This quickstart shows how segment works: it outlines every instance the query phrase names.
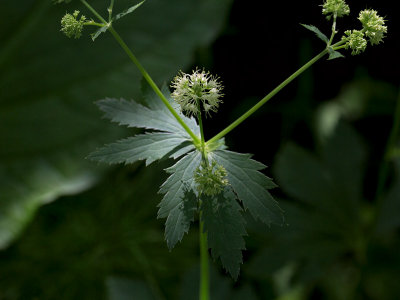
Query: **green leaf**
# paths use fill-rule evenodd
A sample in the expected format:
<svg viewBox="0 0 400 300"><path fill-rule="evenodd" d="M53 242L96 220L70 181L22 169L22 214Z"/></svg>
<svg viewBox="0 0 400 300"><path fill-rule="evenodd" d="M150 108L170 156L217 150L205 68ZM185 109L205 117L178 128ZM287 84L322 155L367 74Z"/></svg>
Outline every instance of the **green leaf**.
<svg viewBox="0 0 400 300"><path fill-rule="evenodd" d="M101 27L95 32L91 34L92 41L96 41L94 40L102 33L106 32L108 30L109 26L103 26Z"/></svg>
<svg viewBox="0 0 400 300"><path fill-rule="evenodd" d="M217 150L210 154L210 158L215 160L225 168L228 174L228 180L234 191L246 209L248 209L254 218L258 219L267 224L273 223L282 224L284 219L282 210L279 208L278 204L273 198L267 190L276 187L276 186L271 179L258 171L267 167L256 161L251 159L249 154L242 154L225 150Z"/></svg>
<svg viewBox="0 0 400 300"><path fill-rule="evenodd" d="M238 203L235 195L231 188L227 187L223 193L213 197L202 196L202 222L204 222L204 231L207 232L207 237L211 253L214 259L220 258L223 266L231 275L237 281L242 261L242 252L245 248L245 242L242 236L246 235L245 222L241 213L242 209Z"/></svg>
<svg viewBox="0 0 400 300"><path fill-rule="evenodd" d="M106 283L108 294L108 298L106 299L113 300L129 300L133 299L150 300L154 300L156 299L152 294L151 290L144 281L134 280L126 278L112 277L107 279Z"/></svg>
<svg viewBox="0 0 400 300"><path fill-rule="evenodd" d="M315 33L317 36L319 38L326 43L329 43L329 40L326 35L321 32L318 28L312 25L300 24L301 25L307 29Z"/></svg>
<svg viewBox="0 0 400 300"><path fill-rule="evenodd" d="M87 157L92 160L111 164L122 163L128 164L133 163L139 160L146 160L146 166L157 160L161 159L166 156L172 156L176 157L176 152L179 151L179 155L182 155L194 148L194 146L190 147L179 147L184 143L189 141L178 134L164 133L155 132L157 133L148 133L132 137L107 145L92 153Z"/></svg>
<svg viewBox="0 0 400 300"><path fill-rule="evenodd" d="M190 224L194 219L194 215L197 211L198 205L197 195L192 190L188 189L186 191L184 186L184 193L180 204L174 208L170 211L166 221L165 228L165 235L168 247L171 250L176 244L178 242L182 240L184 234L189 232Z"/></svg>
<svg viewBox="0 0 400 300"><path fill-rule="evenodd" d="M339 52L334 50L330 47L328 49L329 53L329 57L328 60L332 60L338 58L342 58L346 57Z"/></svg>
<svg viewBox="0 0 400 300"><path fill-rule="evenodd" d="M188 207L185 203L185 201L193 202L184 198L188 195L188 191L191 190L195 193L193 173L199 165L201 161L201 154L197 151L193 151L181 159L173 166L167 169L166 172L171 174L160 188L160 193L165 194L159 205L158 218L167 218L167 225L165 235L168 246L171 250L175 246L176 242L181 240L185 232L188 231L191 219L187 216Z"/></svg>
<svg viewBox="0 0 400 300"><path fill-rule="evenodd" d="M134 11L144 3L146 1L143 1L133 6L118 14L112 19L115 20L115 21L123 17L128 14L132 13Z"/></svg>
<svg viewBox="0 0 400 300"><path fill-rule="evenodd" d="M6 180L0 179L0 213L2 221L0 227L0 248L5 248L32 218L39 206L55 200L63 195L69 195L89 188L98 181L105 168L83 159L92 151L103 144L126 136L126 129L110 125L99 117L99 113L92 102L107 96L117 98L139 98L141 74L108 33L96 41L95 48L90 38L70 41L59 30L60 19L65 13L65 6L52 6L50 1L30 1L18 6L15 1L1 1L2 11L7 11L7 18L0 19L0 146L0 164ZM177 69L184 69L191 66L195 49L206 46L213 41L224 24L232 0L213 1L179 0L170 1L152 0L135 13L134 17L119 20L117 29L128 45L133 45L136 54L156 83L167 81L174 76ZM104 0L91 0L90 4L96 7L103 7ZM23 45L36 45L34 51ZM162 39L162 52L158 46Z"/></svg>
<svg viewBox="0 0 400 300"><path fill-rule="evenodd" d="M99 108L105 113L105 117L121 125L126 125L129 127L133 127L157 130L180 134L182 136L190 138L189 134L186 132L176 119L153 91L146 91L145 98L146 104L150 107L146 107L134 101L127 101L123 99L120 100L107 98L96 102ZM199 135L199 128L196 122L193 118L185 118L182 114L178 113L185 122L192 130L195 134ZM167 99L170 99L170 94L167 88L163 87L163 92Z"/></svg>

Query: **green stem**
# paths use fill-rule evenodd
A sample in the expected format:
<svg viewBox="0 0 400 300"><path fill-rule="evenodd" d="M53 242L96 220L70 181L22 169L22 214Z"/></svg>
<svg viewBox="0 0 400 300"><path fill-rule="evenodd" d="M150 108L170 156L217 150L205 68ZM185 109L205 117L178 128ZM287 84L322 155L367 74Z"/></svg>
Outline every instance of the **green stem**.
<svg viewBox="0 0 400 300"><path fill-rule="evenodd" d="M337 13L334 13L333 19L332 30L331 36L330 39L328 43L328 47L330 46L336 33L336 25Z"/></svg>
<svg viewBox="0 0 400 300"><path fill-rule="evenodd" d="M103 23L105 24L105 25L109 23L99 14L98 14L96 10L84 0L80 0L98 19Z"/></svg>
<svg viewBox="0 0 400 300"><path fill-rule="evenodd" d="M208 249L207 234L204 230L204 225L202 219L202 211L200 211L200 217L199 221L200 223L200 231L199 235L200 243L200 257L201 261L200 270L200 279L199 296L199 300L210 300L210 291L209 268L209 256Z"/></svg>
<svg viewBox="0 0 400 300"><path fill-rule="evenodd" d="M182 119L177 113L166 98L147 72L130 49L114 29L114 28L110 26L109 29L110 32L116 40L126 53L133 63L134 63L150 86L163 102L172 114L180 124L187 132L196 144L199 144L200 142L199 138L195 135Z"/></svg>
<svg viewBox="0 0 400 300"><path fill-rule="evenodd" d="M200 142L199 138L195 135L182 119L177 113L166 98L147 72L130 49L111 25L111 24L106 22L106 20L99 15L96 10L92 7L84 0L80 0L99 20L109 27L108 30L113 36L126 53L131 60L136 66L142 74L145 79L154 91L160 98L181 126L183 127L193 140L197 146Z"/></svg>
<svg viewBox="0 0 400 300"><path fill-rule="evenodd" d="M111 0L110 5L108 9L109 17L109 23L111 23L112 19L112 14L114 2L114 0Z"/></svg>
<svg viewBox="0 0 400 300"><path fill-rule="evenodd" d="M313 58L294 73L290 76L273 90L245 113L231 124L219 133L209 140L208 140L206 144L210 144L220 139L240 124L250 116L268 101L282 89L293 80L306 70L317 61L329 52L327 49L323 50L323 51Z"/></svg>
<svg viewBox="0 0 400 300"><path fill-rule="evenodd" d="M395 147L396 141L399 135L400 125L400 92L398 98L398 99L393 119L393 123L389 137L386 145L384 154L382 162L379 171L378 183L375 198L377 205L377 212L379 212L381 206L382 198L383 191L387 180L389 168L390 155L393 148Z"/></svg>

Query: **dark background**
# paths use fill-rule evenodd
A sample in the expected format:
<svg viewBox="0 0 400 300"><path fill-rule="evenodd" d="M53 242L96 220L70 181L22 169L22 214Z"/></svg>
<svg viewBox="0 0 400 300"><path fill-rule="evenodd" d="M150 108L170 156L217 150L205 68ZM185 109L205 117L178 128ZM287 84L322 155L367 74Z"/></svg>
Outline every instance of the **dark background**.
<svg viewBox="0 0 400 300"><path fill-rule="evenodd" d="M81 40L69 40L59 32L59 20L65 12L79 9L89 15L76 0L66 6L52 6L46 1L25 1L19 2L0 2L0 9L9 14L0 23L0 299L197 299L198 232L196 224L173 251L169 252L163 239L164 220L157 220L158 188L166 177L164 170L173 161L167 161L145 168L143 163L109 167L88 162L83 158L97 147L134 133L102 119L92 101L108 96L140 99L140 76L109 35L100 36L93 44L86 31ZM357 16L360 9L373 8L387 20L388 34L382 45L368 46L365 53L355 56L344 50L345 59L319 61L226 137L227 144L232 151L254 154L254 158L268 166L263 172L274 179L280 187L271 192L285 209L288 226L265 228L247 216L248 234L241 275L236 283L226 274L218 261L213 263L211 284L213 299L398 299L400 276L400 168L398 155L389 156L383 190L376 196L388 137L393 128L393 115L399 99L399 23L393 1L371 1L350 1L351 16L337 20L339 32L359 27ZM181 69L188 72L197 66L206 68L219 76L224 85L224 102L219 112L205 121L206 138L210 138L233 121L308 60L323 50L323 43L299 23L315 25L329 36L331 24L324 19L319 1L199 1L177 0L168 2L147 0L141 9L114 25L158 83L168 82ZM325 132L318 120L326 119L333 116L338 125ZM93 5L102 12L108 3L93 0ZM126 0L115 3L118 9L127 8L131 2ZM329 177L332 185L326 186L319 179Z"/></svg>

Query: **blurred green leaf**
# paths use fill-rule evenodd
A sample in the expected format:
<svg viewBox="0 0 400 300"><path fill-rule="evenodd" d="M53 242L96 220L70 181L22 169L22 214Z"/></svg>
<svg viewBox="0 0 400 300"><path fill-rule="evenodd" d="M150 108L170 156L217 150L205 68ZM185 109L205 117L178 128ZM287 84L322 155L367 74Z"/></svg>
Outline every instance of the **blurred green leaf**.
<svg viewBox="0 0 400 300"><path fill-rule="evenodd" d="M89 38L76 41L69 40L59 32L60 20L65 13L65 7L52 5L50 1L25 0L24 5L11 1L1 2L2 11L7 11L7 18L0 21L0 92L0 172L2 179L0 183L0 248L6 247L32 217L38 206L56 199L61 195L73 194L88 188L96 181L101 169L94 164L86 163L83 158L98 146L122 136L124 131L102 121L92 102L106 96L130 98L139 96L140 85L131 83L140 82L141 76L109 34L94 44ZM211 42L221 28L231 0L215 1L174 0L170 1L152 0L136 12L134 18L124 18L119 21L116 28L135 52L156 82L168 81L179 69L184 69L191 63L193 50ZM103 1L97 0L90 3L95 7L102 7Z"/></svg>
<svg viewBox="0 0 400 300"><path fill-rule="evenodd" d="M123 278L109 277L106 283L108 291L108 300L131 300L135 299L146 300L154 300L156 299L151 293L145 283L141 281Z"/></svg>

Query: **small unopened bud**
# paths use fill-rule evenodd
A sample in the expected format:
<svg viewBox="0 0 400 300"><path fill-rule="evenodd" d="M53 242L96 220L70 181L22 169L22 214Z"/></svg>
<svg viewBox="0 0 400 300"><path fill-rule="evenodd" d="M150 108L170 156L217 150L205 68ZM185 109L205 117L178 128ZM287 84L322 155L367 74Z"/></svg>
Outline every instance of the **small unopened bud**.
<svg viewBox="0 0 400 300"><path fill-rule="evenodd" d="M79 10L76 10L72 15L68 13L62 18L61 23L61 30L66 36L70 38L74 37L76 39L80 38L82 34L83 27L86 20L86 17L82 15L79 20L77 18L79 14Z"/></svg>

